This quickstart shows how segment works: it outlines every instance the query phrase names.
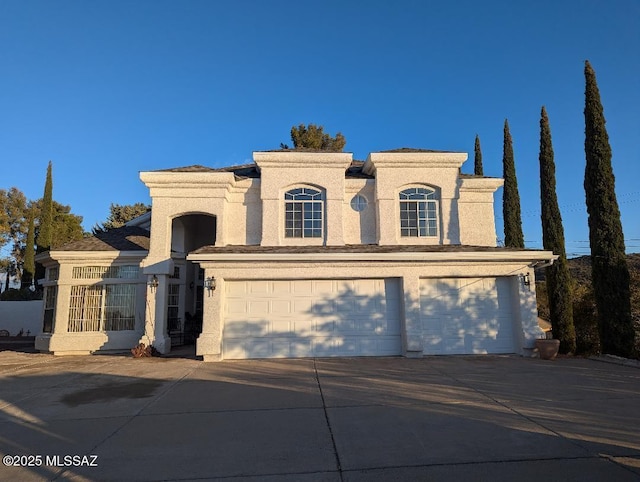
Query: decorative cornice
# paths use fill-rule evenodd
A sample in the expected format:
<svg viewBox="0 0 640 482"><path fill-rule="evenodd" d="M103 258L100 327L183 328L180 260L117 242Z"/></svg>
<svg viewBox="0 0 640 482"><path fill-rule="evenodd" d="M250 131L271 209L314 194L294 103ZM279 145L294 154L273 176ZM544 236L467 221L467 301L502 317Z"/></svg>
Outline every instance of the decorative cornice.
<svg viewBox="0 0 640 482"><path fill-rule="evenodd" d="M508 262L520 262L528 264L545 263L552 263L558 256L549 251L541 251L527 250L525 251L479 251L461 252L457 251L447 252L362 252L358 253L348 252L310 252L274 253L270 252L240 253L227 252L211 253L192 253L187 256L187 260L198 262L276 262L357 262L372 261L379 262L392 261L397 262L401 261L414 263L419 262L487 262L491 263Z"/></svg>
<svg viewBox="0 0 640 482"><path fill-rule="evenodd" d="M195 187L200 188L204 186L210 187L225 188L235 183L235 177L233 173L229 172L188 172L144 171L140 173L140 178L145 185L150 189L158 188L165 189L191 189Z"/></svg>
<svg viewBox="0 0 640 482"><path fill-rule="evenodd" d="M460 168L462 164L468 159L468 153L446 152L398 152L400 153L379 152L375 153L370 153L363 167L363 172L368 175L374 175L377 169L384 168L400 169L405 168Z"/></svg>
<svg viewBox="0 0 640 482"><path fill-rule="evenodd" d="M504 185L504 179L500 178L493 178L480 177L476 178L462 178L459 180L461 192L495 192L496 190Z"/></svg>
<svg viewBox="0 0 640 482"><path fill-rule="evenodd" d="M258 152L253 152L253 158L259 169L266 168L338 168L344 171L351 165L353 154L349 153L321 152L313 152L297 151Z"/></svg>

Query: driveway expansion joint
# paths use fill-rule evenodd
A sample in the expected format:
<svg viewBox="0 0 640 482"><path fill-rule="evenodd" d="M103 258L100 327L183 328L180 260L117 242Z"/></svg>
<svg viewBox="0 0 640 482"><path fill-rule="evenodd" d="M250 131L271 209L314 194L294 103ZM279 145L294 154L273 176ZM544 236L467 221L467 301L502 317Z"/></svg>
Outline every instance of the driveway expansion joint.
<svg viewBox="0 0 640 482"><path fill-rule="evenodd" d="M343 481L343 474L342 470L340 457L338 452L336 443L329 417L323 391L321 386L320 379L317 368L316 360L314 357L313 364L315 377L321 397L325 420L329 431L332 443L335 458L338 472L340 477L340 480Z"/></svg>

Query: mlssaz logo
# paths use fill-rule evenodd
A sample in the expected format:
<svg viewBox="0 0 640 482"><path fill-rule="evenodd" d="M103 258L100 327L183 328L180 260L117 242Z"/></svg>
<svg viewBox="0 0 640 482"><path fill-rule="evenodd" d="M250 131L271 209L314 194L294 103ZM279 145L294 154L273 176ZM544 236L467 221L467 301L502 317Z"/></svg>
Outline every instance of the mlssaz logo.
<svg viewBox="0 0 640 482"><path fill-rule="evenodd" d="M47 456L45 465L59 467L80 467L84 466L93 467L98 467L97 461L98 457L97 455L66 455L62 456L58 455L54 455L50 456Z"/></svg>

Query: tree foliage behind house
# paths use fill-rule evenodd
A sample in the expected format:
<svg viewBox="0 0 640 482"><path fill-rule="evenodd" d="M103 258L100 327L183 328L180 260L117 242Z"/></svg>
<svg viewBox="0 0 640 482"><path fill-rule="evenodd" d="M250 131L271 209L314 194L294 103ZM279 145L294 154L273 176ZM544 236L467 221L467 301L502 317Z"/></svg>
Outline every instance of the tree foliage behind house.
<svg viewBox="0 0 640 482"><path fill-rule="evenodd" d="M329 134L324 132L324 127L313 124L306 125L301 124L298 126L293 126L290 132L293 148L299 150L305 149L314 150L318 150L334 152L342 152L346 143L346 138L339 132L333 137ZM287 144L282 143L280 148L289 149Z"/></svg>
<svg viewBox="0 0 640 482"><path fill-rule="evenodd" d="M480 140L477 134L475 138L474 153L474 174L478 176L484 176L483 172L482 153L480 144Z"/></svg>
<svg viewBox="0 0 640 482"><path fill-rule="evenodd" d="M44 269L36 264L35 269L32 263L33 251L28 248L38 242L48 244L48 249L55 248L74 240L80 239L85 235L82 226L82 217L71 213L71 207L59 203L52 199L51 162L48 166L44 192L45 198L35 201L28 201L25 196L18 188L14 187L8 190L0 190L0 248L10 243L10 256L0 260L0 269L14 279L21 280L23 285L30 285L31 278L40 279L44 274ZM45 248L41 243L38 247L41 251ZM10 285L6 281L5 290ZM49 230L43 235L42 230Z"/></svg>
<svg viewBox="0 0 640 482"><path fill-rule="evenodd" d="M143 203L137 203L129 205L123 205L112 203L110 206L110 213L106 221L95 225L92 229L93 234L124 226L124 224L150 211L151 206Z"/></svg>
<svg viewBox="0 0 640 482"><path fill-rule="evenodd" d="M576 353L582 355L595 354L600 352L600 339L598 327L598 315L595 302L592 281L592 268L590 255L576 258L568 259L568 265L572 282L572 299L574 322L576 337ZM632 356L640 359L640 254L627 254L627 262L630 274L631 310L632 319L635 329L635 346ZM546 276L545 269L536 272L537 286L536 290L539 316L545 320L549 320L549 306L546 287Z"/></svg>
<svg viewBox="0 0 640 482"><path fill-rule="evenodd" d="M21 281L21 288L27 288L31 286L35 273L35 228L34 209L29 209L28 218L28 228L25 243L23 267Z"/></svg>
<svg viewBox="0 0 640 482"><path fill-rule="evenodd" d="M38 253L49 250L52 244L53 228L53 195L52 172L52 164L49 160L43 196L39 209L39 230L37 238L37 251Z"/></svg>
<svg viewBox="0 0 640 482"><path fill-rule="evenodd" d="M585 61L585 150L586 162L584 184L588 218L592 265L592 280L595 300L598 313L601 349L605 353L622 356L629 356L633 350L634 340L634 331L631 315L629 274L625 252L625 245L619 209L615 192L615 181L611 161L612 156L602 104L594 70L588 61Z"/></svg>

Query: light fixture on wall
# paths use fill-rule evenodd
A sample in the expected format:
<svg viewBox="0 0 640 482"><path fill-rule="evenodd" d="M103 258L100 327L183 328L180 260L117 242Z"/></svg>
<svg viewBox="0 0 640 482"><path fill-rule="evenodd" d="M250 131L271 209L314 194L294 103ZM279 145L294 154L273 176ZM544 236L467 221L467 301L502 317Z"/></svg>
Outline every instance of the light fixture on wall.
<svg viewBox="0 0 640 482"><path fill-rule="evenodd" d="M216 289L216 279L213 277L207 277L204 281L204 287L208 290L209 294Z"/></svg>
<svg viewBox="0 0 640 482"><path fill-rule="evenodd" d="M155 292L159 284L158 277L154 274L150 280L148 281L148 285L152 292Z"/></svg>
<svg viewBox="0 0 640 482"><path fill-rule="evenodd" d="M531 282L530 279L530 274L528 273L523 273L525 274L520 274L520 278L523 285L523 286L530 287Z"/></svg>

